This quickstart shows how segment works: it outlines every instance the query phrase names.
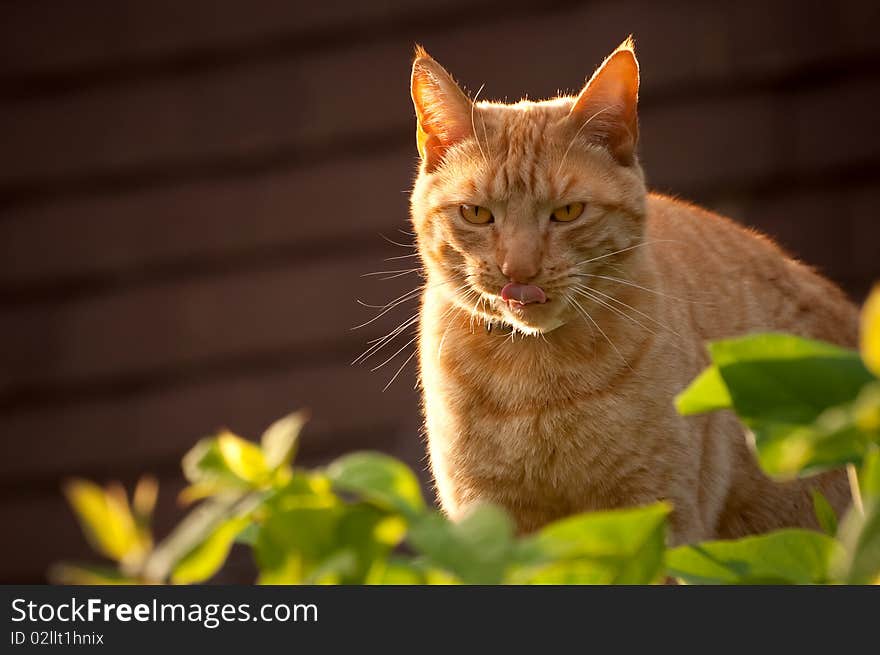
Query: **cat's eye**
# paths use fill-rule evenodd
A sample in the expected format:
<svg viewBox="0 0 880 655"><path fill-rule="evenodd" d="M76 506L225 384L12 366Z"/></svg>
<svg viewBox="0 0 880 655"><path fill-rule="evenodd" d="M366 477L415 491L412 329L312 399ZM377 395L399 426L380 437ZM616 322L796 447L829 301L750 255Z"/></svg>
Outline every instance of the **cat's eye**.
<svg viewBox="0 0 880 655"><path fill-rule="evenodd" d="M584 207L584 203L578 202L574 202L555 209L551 216L551 220L558 222L570 222L578 218L583 213Z"/></svg>
<svg viewBox="0 0 880 655"><path fill-rule="evenodd" d="M459 210L462 217L471 224L486 224L494 222L494 217L490 210L484 207L474 205L462 204Z"/></svg>

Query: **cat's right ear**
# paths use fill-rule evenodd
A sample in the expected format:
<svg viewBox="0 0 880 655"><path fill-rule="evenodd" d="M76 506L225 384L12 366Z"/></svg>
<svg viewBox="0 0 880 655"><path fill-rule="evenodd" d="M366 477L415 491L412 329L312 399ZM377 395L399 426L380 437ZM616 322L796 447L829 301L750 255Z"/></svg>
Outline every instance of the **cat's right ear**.
<svg viewBox="0 0 880 655"><path fill-rule="evenodd" d="M412 70L411 85L411 93L417 117L417 144L420 155L430 171L437 166L448 148L470 135L472 131L470 118L472 109L471 101L463 92L446 70L431 57L421 46L417 46Z"/></svg>
<svg viewBox="0 0 880 655"><path fill-rule="evenodd" d="M599 67L576 99L570 113L576 124L578 133L589 125L588 134L595 138L610 151L613 156L624 165L630 165L633 161L639 131L637 112L639 81L639 65L635 55L633 39L630 35Z"/></svg>

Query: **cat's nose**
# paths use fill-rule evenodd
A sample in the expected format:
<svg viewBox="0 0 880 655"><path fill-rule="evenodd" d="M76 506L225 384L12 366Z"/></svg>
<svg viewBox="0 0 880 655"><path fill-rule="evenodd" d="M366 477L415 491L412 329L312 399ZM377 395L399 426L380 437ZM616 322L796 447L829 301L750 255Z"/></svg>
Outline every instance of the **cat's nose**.
<svg viewBox="0 0 880 655"><path fill-rule="evenodd" d="M525 260L505 259L500 268L502 274L512 283L527 284L536 277L539 271L537 263Z"/></svg>

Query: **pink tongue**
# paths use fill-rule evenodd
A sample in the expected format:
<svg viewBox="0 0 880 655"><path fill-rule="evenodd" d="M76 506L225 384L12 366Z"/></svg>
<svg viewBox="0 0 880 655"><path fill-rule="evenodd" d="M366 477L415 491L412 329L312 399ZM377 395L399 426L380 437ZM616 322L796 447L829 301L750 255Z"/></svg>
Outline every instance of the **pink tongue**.
<svg viewBox="0 0 880 655"><path fill-rule="evenodd" d="M534 285L527 285L515 283L509 283L502 288L501 295L502 299L506 301L514 301L523 305L534 303L542 303L546 302L546 296L542 288Z"/></svg>

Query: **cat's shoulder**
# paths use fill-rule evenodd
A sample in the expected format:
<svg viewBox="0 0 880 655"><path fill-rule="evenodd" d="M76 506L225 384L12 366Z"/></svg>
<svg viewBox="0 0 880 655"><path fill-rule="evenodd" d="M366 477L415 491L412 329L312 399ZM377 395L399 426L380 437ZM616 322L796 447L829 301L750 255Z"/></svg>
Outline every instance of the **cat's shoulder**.
<svg viewBox="0 0 880 655"><path fill-rule="evenodd" d="M732 220L720 214L687 200L671 195L654 192L649 192L646 197L646 212L649 220L681 222L702 221L718 221L729 224L735 224Z"/></svg>
<svg viewBox="0 0 880 655"><path fill-rule="evenodd" d="M760 247L781 250L775 242L766 235L753 228L724 215L678 197L652 192L646 195L646 210L648 225L648 232L656 235L673 232L698 236L703 238L711 234L720 238L727 238L748 243L759 243Z"/></svg>

